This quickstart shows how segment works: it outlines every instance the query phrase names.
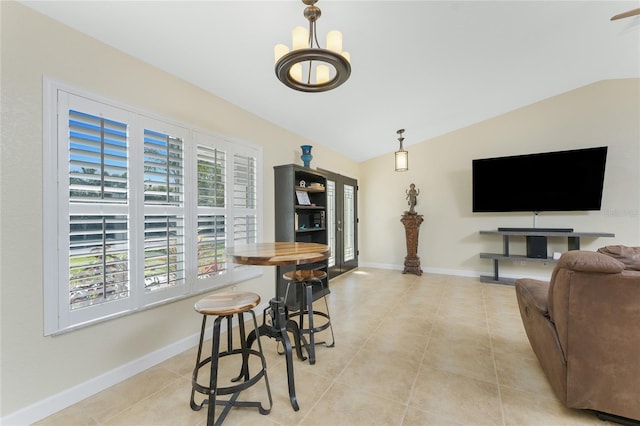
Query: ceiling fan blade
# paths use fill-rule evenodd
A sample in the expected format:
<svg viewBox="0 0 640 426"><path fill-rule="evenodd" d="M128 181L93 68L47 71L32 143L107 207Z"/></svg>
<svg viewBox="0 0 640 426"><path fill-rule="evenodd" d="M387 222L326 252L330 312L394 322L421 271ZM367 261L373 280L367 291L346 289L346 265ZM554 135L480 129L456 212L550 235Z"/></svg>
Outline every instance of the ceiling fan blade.
<svg viewBox="0 0 640 426"><path fill-rule="evenodd" d="M633 16L640 15L640 7L636 9L630 10L626 12L618 14L612 17L611 20L616 20Z"/></svg>

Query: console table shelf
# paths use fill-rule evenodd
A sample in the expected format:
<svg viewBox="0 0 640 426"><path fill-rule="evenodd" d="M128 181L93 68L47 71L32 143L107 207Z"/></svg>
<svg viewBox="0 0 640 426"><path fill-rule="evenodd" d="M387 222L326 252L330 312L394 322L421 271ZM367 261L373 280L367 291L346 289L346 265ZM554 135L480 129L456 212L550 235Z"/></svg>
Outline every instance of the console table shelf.
<svg viewBox="0 0 640 426"><path fill-rule="evenodd" d="M531 257L524 255L519 255L511 254L509 249L510 237L514 236L519 237L544 237L546 242L546 237L558 237L567 238L567 242L568 250L580 250L580 237L590 238L609 237L615 237L614 233L592 232L573 232L555 231L550 229L544 230L539 230L528 229L524 230L483 230L479 231L480 235L501 235L503 238L503 253L480 253L480 259L490 259L493 261L494 273L491 277L486 275L480 277L480 282L513 285L516 279L505 278L499 276L499 261L503 260L549 264L556 263L556 260L550 257Z"/></svg>

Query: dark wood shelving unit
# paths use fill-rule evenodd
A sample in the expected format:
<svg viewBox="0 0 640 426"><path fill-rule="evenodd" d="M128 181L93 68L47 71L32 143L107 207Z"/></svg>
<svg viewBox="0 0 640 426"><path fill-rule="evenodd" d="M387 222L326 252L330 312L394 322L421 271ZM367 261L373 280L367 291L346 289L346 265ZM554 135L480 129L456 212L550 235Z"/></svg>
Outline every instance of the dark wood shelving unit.
<svg viewBox="0 0 640 426"><path fill-rule="evenodd" d="M326 175L316 170L293 164L274 166L275 192L275 240L287 242L306 242L328 244L328 234L326 226L327 204L327 196L326 192L327 180ZM294 269L294 266L284 266L276 268L276 297L285 297L288 283L282 278L282 274ZM300 298L304 297L304 293L299 290L297 285L290 286L286 304L290 310L297 310L300 305ZM298 267L306 269L319 269L327 272L328 263L327 260ZM314 290L313 297L315 301L329 292L328 277L325 282L325 292L321 291L320 287ZM310 205L300 204L295 191L305 192L309 196ZM300 182L305 182L303 187Z"/></svg>

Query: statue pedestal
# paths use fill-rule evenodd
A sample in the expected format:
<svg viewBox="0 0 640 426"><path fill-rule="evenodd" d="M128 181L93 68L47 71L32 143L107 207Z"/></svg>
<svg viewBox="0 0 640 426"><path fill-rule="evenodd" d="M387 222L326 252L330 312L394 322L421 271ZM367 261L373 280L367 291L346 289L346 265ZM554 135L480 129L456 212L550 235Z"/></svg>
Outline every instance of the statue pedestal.
<svg viewBox="0 0 640 426"><path fill-rule="evenodd" d="M423 221L423 216L416 213L405 212L401 220L405 228L407 252L407 256L405 257L403 274L410 273L418 275L422 275L422 271L420 267L420 259L417 255L419 229L420 225Z"/></svg>

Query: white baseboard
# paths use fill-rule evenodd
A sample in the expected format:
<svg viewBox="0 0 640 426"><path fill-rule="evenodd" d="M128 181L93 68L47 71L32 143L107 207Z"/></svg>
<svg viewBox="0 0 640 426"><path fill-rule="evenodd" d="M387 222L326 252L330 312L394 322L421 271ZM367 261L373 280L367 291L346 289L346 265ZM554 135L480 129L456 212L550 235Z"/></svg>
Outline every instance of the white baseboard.
<svg viewBox="0 0 640 426"><path fill-rule="evenodd" d="M425 273L439 274L446 275L466 277L475 277L479 279L480 275L487 274L476 271L447 269L426 267L422 270ZM401 271L405 268L403 265L360 262L358 267L367 267L390 270L397 270ZM525 274L526 277L545 281L549 281L551 272L547 276L539 275ZM523 274L516 275L510 274L504 274L500 273L501 278L510 278L515 279L523 277Z"/></svg>
<svg viewBox="0 0 640 426"><path fill-rule="evenodd" d="M459 270L455 270L435 268L427 268L429 267L423 269L423 272L428 273L448 275L470 277L479 277L480 273L473 271ZM393 270L397 270L401 271L404 269L404 265L392 264L370 263L368 262L360 262L359 265L361 267L368 267L382 269Z"/></svg>
<svg viewBox="0 0 640 426"><path fill-rule="evenodd" d="M130 362L73 387L23 408L0 419L0 425L7 426L26 426L43 419L57 412L146 370L197 345L199 338L199 330L196 333ZM255 308L256 317L259 317L259 313L268 306L268 301ZM213 327L209 327L206 332L210 335ZM220 332L226 333L226 326ZM234 326L238 319L234 317Z"/></svg>

